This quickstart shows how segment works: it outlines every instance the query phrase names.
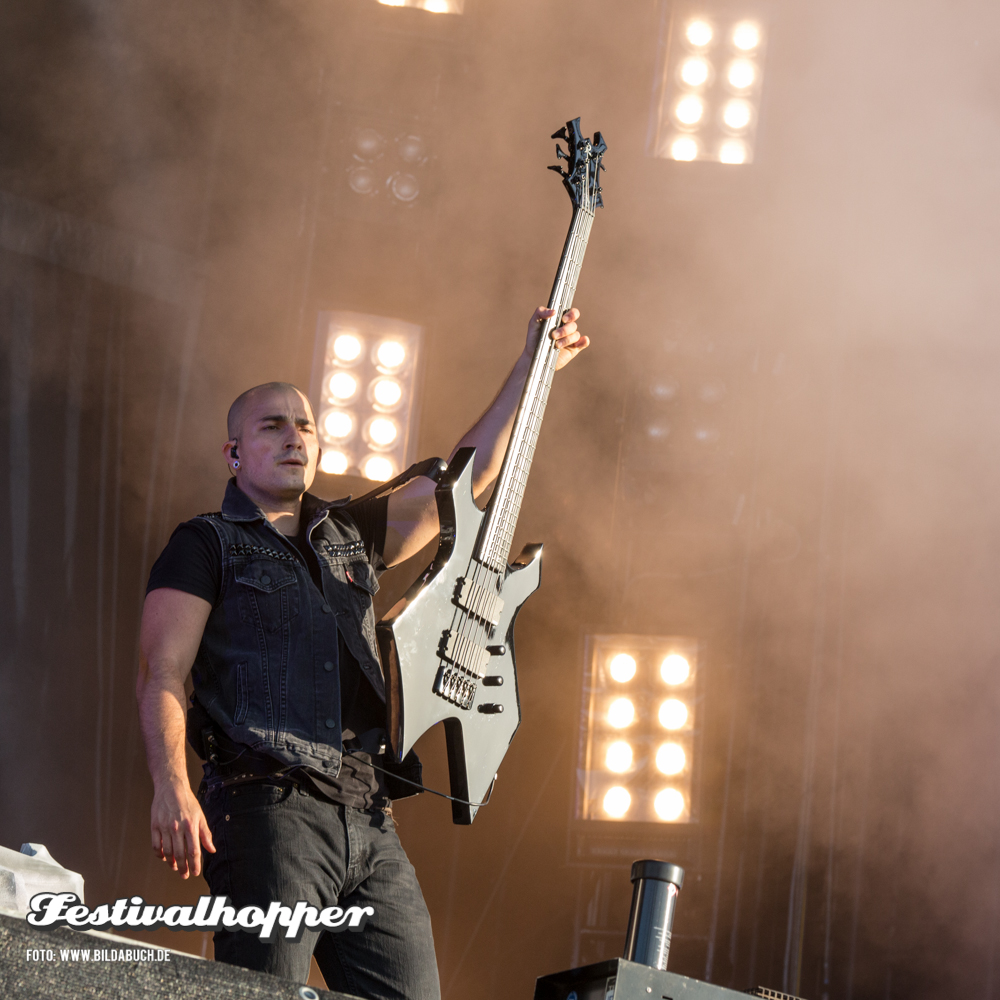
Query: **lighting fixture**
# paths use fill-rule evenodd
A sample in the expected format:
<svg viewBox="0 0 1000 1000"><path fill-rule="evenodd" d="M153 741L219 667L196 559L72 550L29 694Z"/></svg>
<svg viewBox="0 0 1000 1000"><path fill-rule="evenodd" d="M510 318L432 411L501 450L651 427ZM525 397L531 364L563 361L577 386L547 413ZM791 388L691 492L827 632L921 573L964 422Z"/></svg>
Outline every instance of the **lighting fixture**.
<svg viewBox="0 0 1000 1000"><path fill-rule="evenodd" d="M422 332L420 327L397 320L351 312L328 312L319 314L309 395L318 418L319 442L325 453L320 470L329 474L363 475L381 482L391 478L415 459L415 384Z"/></svg>
<svg viewBox="0 0 1000 1000"><path fill-rule="evenodd" d="M698 737L699 642L689 636L588 635L578 755L575 812L577 820L634 824L688 823L697 818L694 808Z"/></svg>
<svg viewBox="0 0 1000 1000"><path fill-rule="evenodd" d="M634 658L626 653L619 653L612 658L609 664L609 671L613 679L620 683L625 683L631 680L635 676L636 670L636 662Z"/></svg>
<svg viewBox="0 0 1000 1000"><path fill-rule="evenodd" d="M765 25L746 7L742 10L719 6L717 0L676 0L661 26L660 52L647 143L648 155L683 162L711 160L730 165L744 165L753 162L766 44ZM740 143L728 141L737 134ZM752 0L736 0L740 3L752 4Z"/></svg>

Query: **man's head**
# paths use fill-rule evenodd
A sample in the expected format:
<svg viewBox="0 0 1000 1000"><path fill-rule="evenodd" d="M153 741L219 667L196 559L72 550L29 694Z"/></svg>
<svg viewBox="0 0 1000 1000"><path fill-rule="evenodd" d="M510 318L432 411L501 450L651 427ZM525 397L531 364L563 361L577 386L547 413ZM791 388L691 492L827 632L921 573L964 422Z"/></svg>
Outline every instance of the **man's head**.
<svg viewBox="0 0 1000 1000"><path fill-rule="evenodd" d="M320 454L313 413L305 395L292 384L281 382L271 382L254 387L241 394L232 404L227 419L229 438L223 450L241 488L257 500L268 499L281 503L297 500L313 481Z"/></svg>

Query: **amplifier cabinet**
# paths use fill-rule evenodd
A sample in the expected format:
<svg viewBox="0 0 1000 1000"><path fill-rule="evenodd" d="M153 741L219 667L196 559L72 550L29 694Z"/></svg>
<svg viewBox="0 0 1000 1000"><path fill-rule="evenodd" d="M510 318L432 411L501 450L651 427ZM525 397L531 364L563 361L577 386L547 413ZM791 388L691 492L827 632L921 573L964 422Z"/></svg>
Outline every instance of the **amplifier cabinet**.
<svg viewBox="0 0 1000 1000"><path fill-rule="evenodd" d="M534 1000L747 1000L746 994L619 958L587 966L537 978Z"/></svg>

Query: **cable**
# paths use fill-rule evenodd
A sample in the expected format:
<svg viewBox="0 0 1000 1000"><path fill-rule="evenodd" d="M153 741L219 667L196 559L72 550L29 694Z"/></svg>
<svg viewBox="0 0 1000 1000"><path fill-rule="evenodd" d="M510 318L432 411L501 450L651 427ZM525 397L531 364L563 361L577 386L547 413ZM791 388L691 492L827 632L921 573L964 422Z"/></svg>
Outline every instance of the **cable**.
<svg viewBox="0 0 1000 1000"><path fill-rule="evenodd" d="M395 780L403 782L416 788L421 791L428 792L453 802L478 808L488 805L492 796L492 792L496 779L491 784L486 798L481 802L472 802L448 795L444 793L427 787L419 783L402 777L397 774L366 760L362 757L345 749L342 756L348 756L358 760L374 769L390 776Z"/></svg>

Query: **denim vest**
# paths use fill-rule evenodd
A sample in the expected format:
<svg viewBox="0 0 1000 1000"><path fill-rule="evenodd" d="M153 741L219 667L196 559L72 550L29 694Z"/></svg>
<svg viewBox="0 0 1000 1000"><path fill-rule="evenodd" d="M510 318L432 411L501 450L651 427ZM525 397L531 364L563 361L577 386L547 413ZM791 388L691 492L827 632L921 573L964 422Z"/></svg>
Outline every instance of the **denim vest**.
<svg viewBox="0 0 1000 1000"><path fill-rule="evenodd" d="M323 593L316 587L301 554L268 521L257 505L230 480L220 513L199 515L215 529L221 546L223 572L221 598L209 616L192 671L195 699L229 739L292 765L305 765L335 776L339 773L342 745L337 631L382 699L386 696L376 647L372 598L379 586L355 523L342 509L348 500L325 502L305 493L301 515L308 518L308 538L322 572Z"/></svg>

